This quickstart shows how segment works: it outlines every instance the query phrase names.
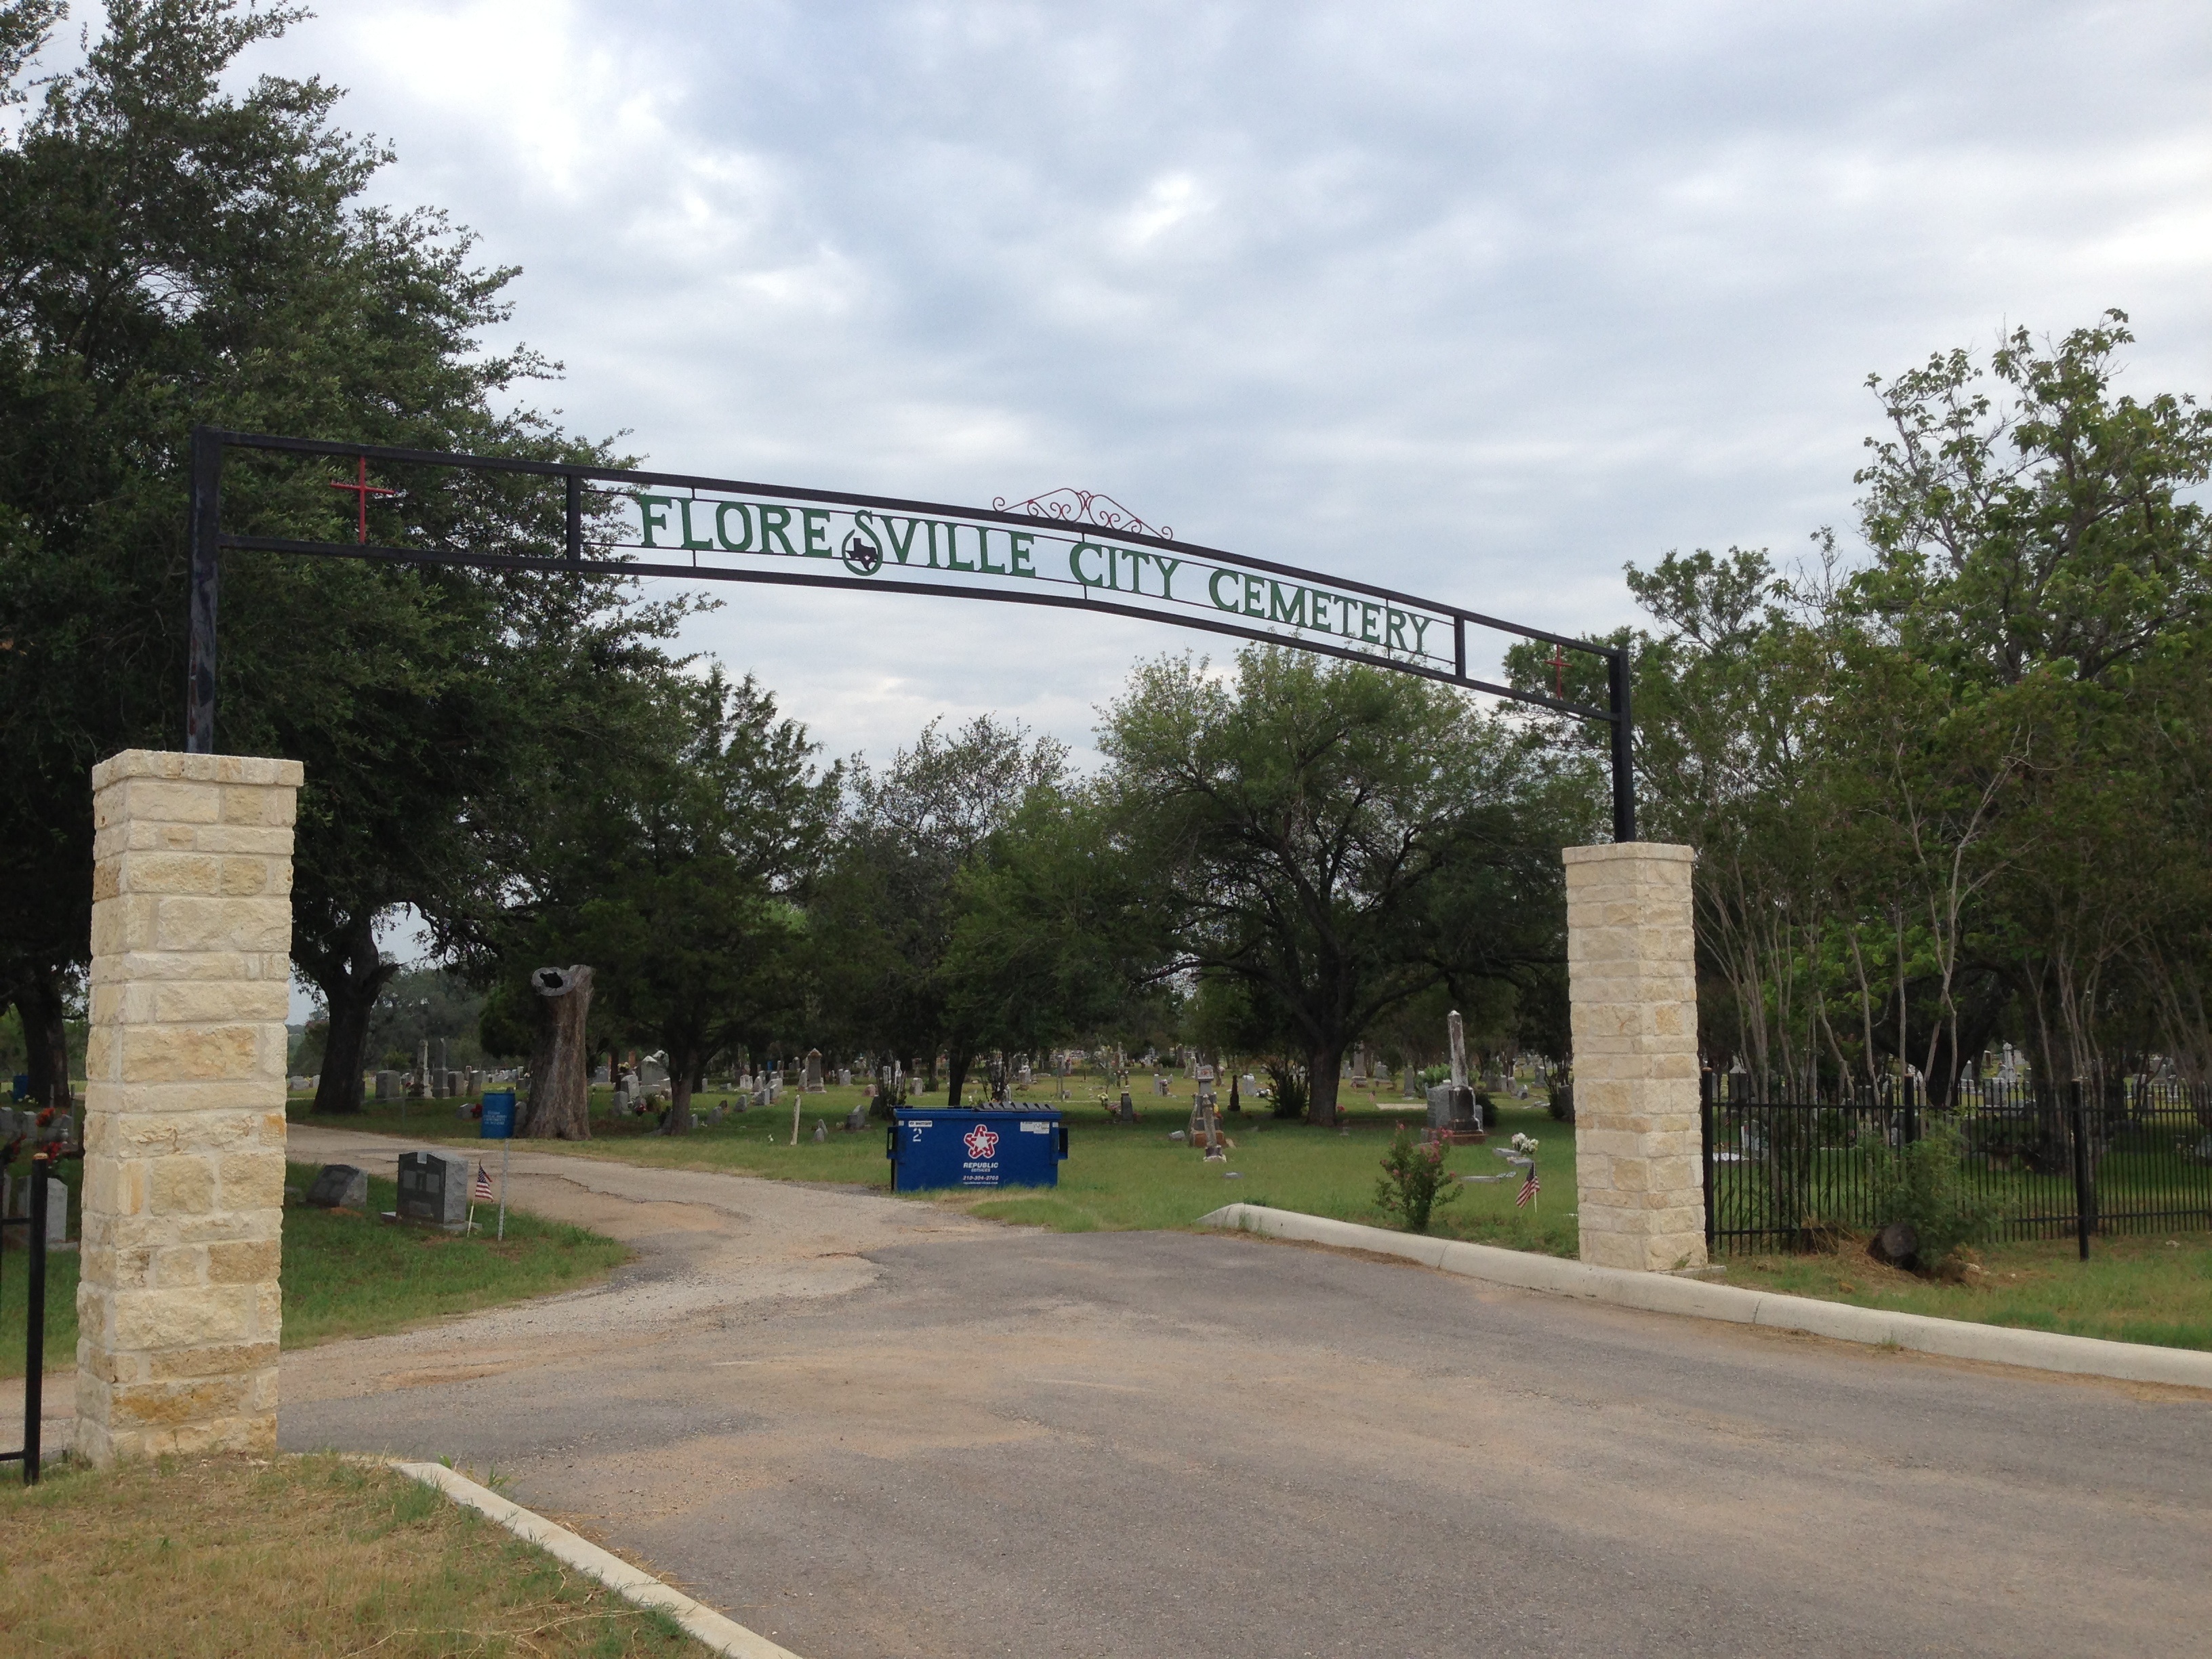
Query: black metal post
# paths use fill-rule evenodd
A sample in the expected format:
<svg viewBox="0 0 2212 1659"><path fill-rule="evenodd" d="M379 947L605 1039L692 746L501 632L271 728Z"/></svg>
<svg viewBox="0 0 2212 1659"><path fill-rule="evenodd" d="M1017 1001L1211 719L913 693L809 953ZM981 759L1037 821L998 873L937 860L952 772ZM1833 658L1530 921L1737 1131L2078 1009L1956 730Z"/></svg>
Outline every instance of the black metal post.
<svg viewBox="0 0 2212 1659"><path fill-rule="evenodd" d="M2073 1168L2077 1209L2076 1227L2079 1260L2086 1263L2090 1258L2090 1243L2094 1223L2094 1201L2088 1158L2087 1128L2082 1087L2078 1078L2069 1085L2073 1146Z"/></svg>
<svg viewBox="0 0 2212 1659"><path fill-rule="evenodd" d="M1455 667L1454 672L1456 677L1463 680L1467 678L1466 626L1464 617L1455 616L1453 619L1454 635Z"/></svg>
<svg viewBox="0 0 2212 1659"><path fill-rule="evenodd" d="M566 477L566 556L571 564L580 564L582 557L582 481L580 475L571 471Z"/></svg>
<svg viewBox="0 0 2212 1659"><path fill-rule="evenodd" d="M1715 1211L1715 1171L1714 1076L1709 1069L1700 1072L1701 1133L1705 1237L1709 1258L1713 1252L1717 1238L1717 1224Z"/></svg>
<svg viewBox="0 0 2212 1659"><path fill-rule="evenodd" d="M1611 757L1614 842L1623 843L1637 840L1635 788L1633 773L1630 660L1626 647L1607 657L1611 723Z"/></svg>
<svg viewBox="0 0 2212 1659"><path fill-rule="evenodd" d="M192 433L191 459L189 645L185 750L191 754L215 753L216 623L219 573L220 483L222 447L218 434L205 427L197 427Z"/></svg>
<svg viewBox="0 0 2212 1659"><path fill-rule="evenodd" d="M26 1294L26 1356L23 1455L25 1486L36 1484L40 1477L45 1306L49 1166L46 1154L40 1152L33 1157L27 1280Z"/></svg>

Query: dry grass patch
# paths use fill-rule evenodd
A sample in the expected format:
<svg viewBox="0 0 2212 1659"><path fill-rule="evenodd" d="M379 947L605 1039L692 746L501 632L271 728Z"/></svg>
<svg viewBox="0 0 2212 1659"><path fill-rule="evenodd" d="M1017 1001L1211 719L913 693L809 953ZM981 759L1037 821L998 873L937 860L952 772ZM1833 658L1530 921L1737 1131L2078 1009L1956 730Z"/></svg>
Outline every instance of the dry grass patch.
<svg viewBox="0 0 2212 1659"><path fill-rule="evenodd" d="M166 1459L97 1473L64 1466L30 1489L0 1485L0 1656L222 1656L283 1653L389 1656L548 1656L556 1659L698 1659L708 1652L663 1615L641 1610L413 1480L334 1456Z"/></svg>

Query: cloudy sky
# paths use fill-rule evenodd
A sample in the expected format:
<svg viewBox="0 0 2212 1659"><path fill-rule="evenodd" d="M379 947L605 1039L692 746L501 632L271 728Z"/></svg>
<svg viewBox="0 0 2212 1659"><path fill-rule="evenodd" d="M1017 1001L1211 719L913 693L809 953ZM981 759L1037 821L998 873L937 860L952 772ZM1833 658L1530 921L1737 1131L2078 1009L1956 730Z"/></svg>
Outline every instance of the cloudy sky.
<svg viewBox="0 0 2212 1659"><path fill-rule="evenodd" d="M2135 319L2136 388L2212 388L2212 33L2197 3L754 3L748 0L324 0L323 13L253 62L346 86L345 120L398 149L379 191L394 203L439 204L479 233L487 260L519 264L517 332L567 366L538 399L667 468L960 502L1089 487L1196 541L1375 580L1557 629L1603 629L1632 618L1620 569L1679 545L1765 544L1793 558L1818 526L1849 526L1858 446L1877 412L1863 380L2014 324L2063 331L2116 305ZM695 629L695 646L763 677L834 753L885 754L935 714L1004 710L1088 750L1096 711L1139 656L1206 642L1152 625L933 599L722 589L738 596Z"/></svg>

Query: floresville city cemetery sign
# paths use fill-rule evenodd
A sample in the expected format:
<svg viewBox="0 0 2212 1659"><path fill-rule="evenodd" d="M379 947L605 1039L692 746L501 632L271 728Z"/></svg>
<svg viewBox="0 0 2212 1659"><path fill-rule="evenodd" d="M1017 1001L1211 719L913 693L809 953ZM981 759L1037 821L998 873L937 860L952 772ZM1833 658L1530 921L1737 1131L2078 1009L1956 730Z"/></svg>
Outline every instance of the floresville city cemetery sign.
<svg viewBox="0 0 2212 1659"><path fill-rule="evenodd" d="M220 555L227 550L488 568L862 589L1035 605L1133 617L1367 662L1610 725L1616 840L1635 838L1626 660L1620 651L1401 592L1364 580L1331 576L1178 540L1103 496L1072 489L982 509L679 475L201 429L192 438L191 667L186 713L187 750L213 753L216 621ZM354 538L337 542L252 532L226 524L222 503L226 454L250 455L260 499L301 499L301 483L337 490ZM1470 628L1549 643L1559 676L1549 692L1474 678L1468 670ZM1564 677L1566 651L1603 659L1609 695L1603 708L1571 700ZM461 545L422 532L423 522L475 521L477 538ZM499 526L487 546L482 524Z"/></svg>
<svg viewBox="0 0 2212 1659"><path fill-rule="evenodd" d="M1226 614L1242 621L1432 664L1456 673L1453 619L1435 607L1346 583L1316 586L1319 578L1266 575L1173 542L1109 504L1070 490L1018 507L1044 521L1017 525L945 508L810 505L695 490L679 494L639 490L621 505L632 538L614 544L644 555L680 552L695 562L733 556L833 562L861 580L909 574L936 586L1042 583L1080 592L1088 605L1121 597L1139 611L1146 599Z"/></svg>

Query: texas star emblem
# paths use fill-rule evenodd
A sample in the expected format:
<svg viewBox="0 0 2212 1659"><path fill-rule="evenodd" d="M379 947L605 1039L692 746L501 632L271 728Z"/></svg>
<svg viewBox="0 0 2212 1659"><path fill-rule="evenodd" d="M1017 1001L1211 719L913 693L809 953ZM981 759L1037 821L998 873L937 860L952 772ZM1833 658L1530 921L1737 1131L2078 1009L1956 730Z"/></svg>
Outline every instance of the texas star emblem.
<svg viewBox="0 0 2212 1659"><path fill-rule="evenodd" d="M964 1137L964 1144L970 1157L978 1159L987 1159L994 1156L1000 1136L998 1132L983 1124L976 1124Z"/></svg>

